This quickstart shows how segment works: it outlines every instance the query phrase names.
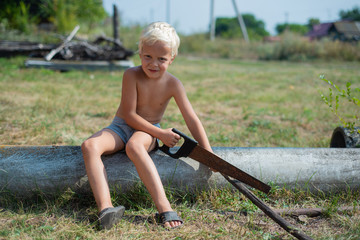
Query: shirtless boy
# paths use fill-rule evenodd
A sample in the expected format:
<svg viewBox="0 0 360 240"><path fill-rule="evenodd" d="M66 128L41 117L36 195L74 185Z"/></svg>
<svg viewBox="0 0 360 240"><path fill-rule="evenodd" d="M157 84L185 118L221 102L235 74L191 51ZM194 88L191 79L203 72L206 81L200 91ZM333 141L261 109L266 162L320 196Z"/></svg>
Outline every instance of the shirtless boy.
<svg viewBox="0 0 360 240"><path fill-rule="evenodd" d="M148 153L155 148L157 143L156 139L160 140L169 147L174 147L181 137L170 129L161 129L159 125L170 99L174 98L190 132L202 147L212 152L210 145L203 126L192 107L188 99L182 84L177 78L167 72L168 67L174 60L177 54L180 40L174 28L165 22L155 22L144 29L139 42L139 54L141 61L141 66L134 67L125 71L123 76L121 102L111 125L94 134L81 145L87 174L99 212L100 225L107 230L120 221L125 209L123 206L114 207L111 201L105 168L100 155L113 153L125 149L127 155L133 162L142 181L151 195L165 227L170 228L181 226L184 221L173 211L167 198L160 178L156 168Z"/></svg>

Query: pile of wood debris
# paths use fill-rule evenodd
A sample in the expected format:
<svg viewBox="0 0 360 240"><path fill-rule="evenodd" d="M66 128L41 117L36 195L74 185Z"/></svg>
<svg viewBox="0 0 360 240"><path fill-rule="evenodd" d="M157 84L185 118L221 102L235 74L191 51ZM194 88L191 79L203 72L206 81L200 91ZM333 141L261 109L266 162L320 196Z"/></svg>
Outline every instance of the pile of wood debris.
<svg viewBox="0 0 360 240"><path fill-rule="evenodd" d="M52 59L80 61L104 61L125 60L133 55L134 52L125 48L122 44L120 40L102 36L97 37L95 41L91 42L79 38L75 38L75 34L79 29L78 25L65 40L60 44L45 44L29 42L14 42L6 41L0 42L0 57L11 57L17 55L27 55L33 58L43 58L48 61Z"/></svg>

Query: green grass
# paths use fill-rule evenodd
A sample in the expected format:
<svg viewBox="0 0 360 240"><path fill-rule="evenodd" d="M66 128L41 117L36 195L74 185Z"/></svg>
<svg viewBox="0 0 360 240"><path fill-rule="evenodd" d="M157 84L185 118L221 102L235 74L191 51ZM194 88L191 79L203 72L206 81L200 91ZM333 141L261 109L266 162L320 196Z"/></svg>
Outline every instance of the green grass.
<svg viewBox="0 0 360 240"><path fill-rule="evenodd" d="M360 86L360 62L303 62L299 63L248 61L221 59L210 59L179 56L168 70L182 80L193 106L203 123L213 146L256 147L328 147L333 129L340 124L321 99L319 90L326 91L328 87L318 78L323 73L326 78L342 86L350 80L355 88ZM192 193L167 189L168 196L176 211L180 212L186 223L182 229L167 232L154 222L155 207L143 185L139 183L131 192L122 193L113 185L112 197L114 204L124 204L128 210L125 217L117 227L109 231L99 230L96 219L96 206L92 196L68 191L51 197L40 193L27 200L1 189L0 203L0 239L282 239L293 238L267 217L258 214L259 210L248 200L233 189L214 189ZM110 123L120 102L122 72L87 72L73 71L64 73L42 69L26 69L23 64L25 58L0 59L0 145L80 145L87 137ZM337 213L335 208L347 205L359 207L359 192L323 193L314 194L303 190L291 190L274 186L274 190L268 196L255 192L264 201L273 208L302 208L321 207L328 210L324 216L302 220L296 217L285 217L315 239L358 239L360 235L359 212ZM162 127L174 127L189 135L189 133L175 104L172 100L163 118ZM340 106L345 115L350 115L359 110L349 106ZM139 60L136 56L133 61L138 64Z"/></svg>
<svg viewBox="0 0 360 240"><path fill-rule="evenodd" d="M360 83L360 72L359 63L320 62L302 63L274 62L259 62L219 59L202 59L178 57L170 68L170 72L182 80L188 93L189 98L206 128L212 146L272 147L328 147L333 129L340 123L321 100L319 90L326 91L327 87L319 78L320 73L340 85L350 80L356 88ZM120 99L122 72L69 72L63 73L47 70L27 69L22 66L24 58L0 59L0 112L0 144L14 144L45 145L49 144L66 145L80 145L82 141L96 131L109 124L118 106ZM162 122L162 127L175 127L187 133L182 117L172 100ZM358 110L349 105L341 108L345 115L351 115ZM133 60L138 63L138 57Z"/></svg>
<svg viewBox="0 0 360 240"><path fill-rule="evenodd" d="M15 197L10 194L6 196L2 195L0 199L2 204L6 209L0 211L0 238L9 239L215 239L294 239L268 218L260 214L258 209L242 195L230 188L208 190L195 193L181 192L167 188L166 192L171 203L180 214L186 223L181 229L168 231L155 223L154 215L156 211L148 193L140 182L130 192L124 193L112 191L112 199L115 204L124 204L127 209L125 216L117 226L110 230L99 230L98 225L95 204L91 195L85 194L80 194L68 191L55 196L46 196L40 193L32 198L24 199ZM301 190L292 191L274 186L272 191L267 195L255 192L268 205L275 209L288 209L319 207L327 210L323 216L315 217L292 217L286 216L285 219L315 239L357 239L360 235L359 216L358 212L337 213L336 208L346 205L359 206L359 192L346 192L335 194L321 194L315 195L309 192Z"/></svg>

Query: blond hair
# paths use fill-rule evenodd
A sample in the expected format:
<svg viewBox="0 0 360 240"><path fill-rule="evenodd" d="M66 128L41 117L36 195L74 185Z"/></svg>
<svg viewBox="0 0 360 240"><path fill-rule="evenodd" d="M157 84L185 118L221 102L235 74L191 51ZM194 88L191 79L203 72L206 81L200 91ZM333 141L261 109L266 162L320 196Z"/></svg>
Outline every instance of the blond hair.
<svg viewBox="0 0 360 240"><path fill-rule="evenodd" d="M143 31L140 37L140 39L138 45L139 52L141 55L143 44L152 45L159 41L163 42L171 49L172 57L176 56L178 54L178 50L180 43L180 39L174 28L169 24L165 22L154 22L147 26Z"/></svg>

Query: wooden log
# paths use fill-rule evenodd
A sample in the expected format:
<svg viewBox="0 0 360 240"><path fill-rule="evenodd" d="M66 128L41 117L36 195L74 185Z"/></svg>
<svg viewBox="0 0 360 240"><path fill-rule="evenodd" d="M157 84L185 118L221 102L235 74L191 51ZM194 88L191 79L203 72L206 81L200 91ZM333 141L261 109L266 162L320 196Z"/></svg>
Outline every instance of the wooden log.
<svg viewBox="0 0 360 240"><path fill-rule="evenodd" d="M0 57L11 57L19 55L30 55L30 54L47 52L56 47L56 44L44 44L35 42L21 41L0 41Z"/></svg>
<svg viewBox="0 0 360 240"><path fill-rule="evenodd" d="M102 35L100 37L99 35L93 43L94 44L99 44L103 42L111 43L115 46L115 50L129 51L125 49L122 43L119 39L115 39Z"/></svg>
<svg viewBox="0 0 360 240"><path fill-rule="evenodd" d="M133 62L129 60L107 61L80 61L58 60L53 60L49 62L41 59L35 58L31 58L25 61L25 66L33 68L44 68L54 70L64 71L79 70L85 70L94 71L99 70L112 71L123 70L134 66Z"/></svg>
<svg viewBox="0 0 360 240"><path fill-rule="evenodd" d="M70 34L60 46L55 49L51 50L49 54L44 58L48 61L50 61L54 56L54 55L61 51L66 45L66 44L70 42L80 28L80 26L76 26Z"/></svg>

